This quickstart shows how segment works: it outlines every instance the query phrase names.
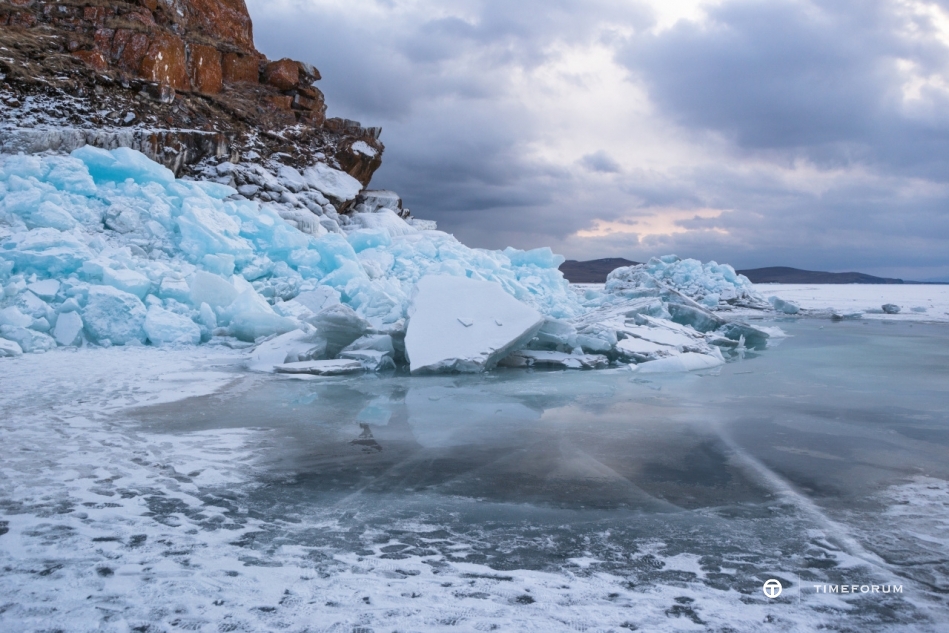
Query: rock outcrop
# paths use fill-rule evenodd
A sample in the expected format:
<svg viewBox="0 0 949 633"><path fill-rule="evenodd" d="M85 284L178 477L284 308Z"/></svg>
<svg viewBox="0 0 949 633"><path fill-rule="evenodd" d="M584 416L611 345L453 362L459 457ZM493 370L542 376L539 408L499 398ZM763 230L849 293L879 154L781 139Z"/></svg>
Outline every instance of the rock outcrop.
<svg viewBox="0 0 949 633"><path fill-rule="evenodd" d="M343 119L327 119L323 93L313 85L321 75L311 64L288 59L270 61L254 47L252 22L243 0L98 0L45 2L37 0L0 0L0 114L0 149L7 151L59 149L80 141L104 147L132 146L184 176L206 168L209 161L273 158L298 168L321 161L350 174L366 186L380 164L384 148L379 139L380 130Z"/></svg>

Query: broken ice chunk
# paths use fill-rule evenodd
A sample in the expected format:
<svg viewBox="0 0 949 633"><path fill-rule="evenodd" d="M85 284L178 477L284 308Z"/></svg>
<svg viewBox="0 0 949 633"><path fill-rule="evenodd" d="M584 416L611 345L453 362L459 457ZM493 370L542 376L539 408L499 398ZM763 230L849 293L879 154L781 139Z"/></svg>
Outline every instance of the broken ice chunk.
<svg viewBox="0 0 949 633"><path fill-rule="evenodd" d="M7 325L18 327L29 327L32 322L32 316L24 314L15 306L11 306L0 310L0 326Z"/></svg>
<svg viewBox="0 0 949 633"><path fill-rule="evenodd" d="M260 337L289 332L298 327L298 322L292 319L278 315L263 297L250 288L241 293L236 299L221 312L221 317L223 321L228 323L228 333L243 341L254 341Z"/></svg>
<svg viewBox="0 0 949 633"><path fill-rule="evenodd" d="M405 343L412 373L425 372L479 372L491 368L511 350L521 346L532 338L543 324L544 320L540 313L511 296L497 283L450 276L425 276L418 282L416 295L411 307ZM504 324L497 325L496 320Z"/></svg>
<svg viewBox="0 0 949 633"><path fill-rule="evenodd" d="M674 356L646 362L636 366L639 373L663 373L686 372L713 368L724 364L724 360L710 355L688 352Z"/></svg>
<svg viewBox="0 0 949 633"><path fill-rule="evenodd" d="M344 351L339 354L340 359L354 360L360 362L367 371L377 372L395 368L395 364L389 352L367 349L355 350Z"/></svg>
<svg viewBox="0 0 949 633"><path fill-rule="evenodd" d="M327 354L334 357L344 348L363 336L371 327L368 321L359 316L352 308L343 304L336 304L323 310L313 317L309 318L307 322L316 327L321 337L327 341Z"/></svg>
<svg viewBox="0 0 949 633"><path fill-rule="evenodd" d="M0 337L0 358L21 356L24 353L18 343Z"/></svg>
<svg viewBox="0 0 949 633"><path fill-rule="evenodd" d="M675 347L654 342L642 338L630 337L618 342L616 346L617 351L627 356L640 357L645 358L665 355L671 355L677 352Z"/></svg>
<svg viewBox="0 0 949 633"><path fill-rule="evenodd" d="M605 367L609 365L609 361L606 356L593 354L569 354L553 351L531 350L519 350L512 353L501 361L499 365L510 367L545 367L563 369L596 369Z"/></svg>
<svg viewBox="0 0 949 633"><path fill-rule="evenodd" d="M195 305L206 303L213 308L228 306L236 299L239 293L229 282L218 276L200 270L195 274L190 291L191 302Z"/></svg>
<svg viewBox="0 0 949 633"><path fill-rule="evenodd" d="M151 283L149 279L140 273L126 269L114 270L110 268L103 268L103 280L104 284L134 295L143 300L151 288Z"/></svg>
<svg viewBox="0 0 949 633"><path fill-rule="evenodd" d="M92 286L89 290L87 305L81 315L87 331L95 342L122 345L135 341L144 342L145 338L143 327L146 315L146 308L138 297L110 286Z"/></svg>
<svg viewBox="0 0 949 633"><path fill-rule="evenodd" d="M46 279L48 280L38 281L30 284L26 287L38 297L46 301L53 300L59 291L61 284L58 280L52 279Z"/></svg>
<svg viewBox="0 0 949 633"><path fill-rule="evenodd" d="M354 360L344 360L322 360L299 362L277 365L274 369L277 373L294 374L306 374L330 376L351 374L364 372L365 368L361 362Z"/></svg>
<svg viewBox="0 0 949 633"><path fill-rule="evenodd" d="M295 330L267 340L257 345L251 353L248 362L248 369L267 372L273 371L275 366L305 360L316 360L325 353L325 341L319 339L314 329L304 325L305 329Z"/></svg>
<svg viewBox="0 0 949 633"><path fill-rule="evenodd" d="M144 324L144 329L149 340L153 344L182 343L196 345L201 341L201 328L189 318L154 305L148 310Z"/></svg>
<svg viewBox="0 0 949 633"><path fill-rule="evenodd" d="M894 314L898 314L901 310L900 306L893 304L889 303L883 305L882 309L884 313L892 315Z"/></svg>
<svg viewBox="0 0 949 633"><path fill-rule="evenodd" d="M797 314L801 311L798 305L790 301L784 300L776 296L772 296L768 298L769 303L773 306L776 311L786 314Z"/></svg>
<svg viewBox="0 0 949 633"><path fill-rule="evenodd" d="M78 345L81 341L81 332L83 328L83 323L81 317L75 312L67 312L59 315L53 334L54 338L59 345L64 346L69 346Z"/></svg>
<svg viewBox="0 0 949 633"><path fill-rule="evenodd" d="M16 342L25 353L42 353L55 348L56 344L53 338L43 333L33 330L25 328L6 325L0 326L0 337Z"/></svg>

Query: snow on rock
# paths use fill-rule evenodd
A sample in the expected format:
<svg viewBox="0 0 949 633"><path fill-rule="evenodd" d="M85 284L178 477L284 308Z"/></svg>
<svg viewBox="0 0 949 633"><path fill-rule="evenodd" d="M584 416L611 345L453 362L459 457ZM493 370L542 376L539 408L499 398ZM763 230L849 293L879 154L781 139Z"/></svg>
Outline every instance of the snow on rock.
<svg viewBox="0 0 949 633"><path fill-rule="evenodd" d="M345 172L334 169L324 164L318 163L305 170L303 177L309 186L319 191L328 197L343 202L353 200L362 189L362 184L357 180Z"/></svg>
<svg viewBox="0 0 949 633"><path fill-rule="evenodd" d="M490 369L509 352L527 343L543 325L545 319L538 311L513 298L499 284L460 277L434 275L421 278L410 312L405 341L406 351L412 373L456 371L463 372L478 372Z"/></svg>
<svg viewBox="0 0 949 633"><path fill-rule="evenodd" d="M338 359L336 360L322 360L298 362L282 364L275 367L276 373L295 374L305 374L331 376L352 374L364 372L365 370L364 364L357 360Z"/></svg>

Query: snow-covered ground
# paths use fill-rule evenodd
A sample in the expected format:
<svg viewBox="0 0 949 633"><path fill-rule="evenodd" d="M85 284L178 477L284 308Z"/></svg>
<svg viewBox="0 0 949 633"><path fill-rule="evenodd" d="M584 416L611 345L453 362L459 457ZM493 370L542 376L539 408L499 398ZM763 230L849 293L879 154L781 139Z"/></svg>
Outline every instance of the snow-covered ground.
<svg viewBox="0 0 949 633"><path fill-rule="evenodd" d="M805 310L835 309L845 313L862 312L864 318L909 321L949 321L949 284L901 284L887 285L863 284L756 284L755 289L766 297L775 296L792 301ZM899 314L885 314L881 307L886 304L892 304L900 307Z"/></svg>

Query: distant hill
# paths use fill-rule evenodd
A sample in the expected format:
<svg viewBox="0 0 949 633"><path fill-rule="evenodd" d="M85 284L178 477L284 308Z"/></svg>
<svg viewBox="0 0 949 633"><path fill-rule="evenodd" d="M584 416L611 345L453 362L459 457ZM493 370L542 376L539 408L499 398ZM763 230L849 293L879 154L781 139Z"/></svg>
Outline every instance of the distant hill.
<svg viewBox="0 0 949 633"><path fill-rule="evenodd" d="M901 279L879 277L857 272L836 273L820 271L811 271L787 267L766 267L762 268L741 270L737 272L747 277L754 283L768 283L801 284L805 283L826 284L913 284L926 282L905 281ZM616 268L635 265L639 263L621 258L605 258L585 261L567 260L559 268L570 283L605 283L608 274Z"/></svg>
<svg viewBox="0 0 949 633"><path fill-rule="evenodd" d="M788 267L766 267L764 268L750 269L736 271L748 277L753 283L773 283L796 284L806 283L827 284L904 284L903 279L883 278L857 272L834 273L830 272L804 270Z"/></svg>
<svg viewBox="0 0 949 633"><path fill-rule="evenodd" d="M639 263L621 258L606 258L586 261L566 260L559 268L570 283L605 283L608 273L617 268L635 265Z"/></svg>

